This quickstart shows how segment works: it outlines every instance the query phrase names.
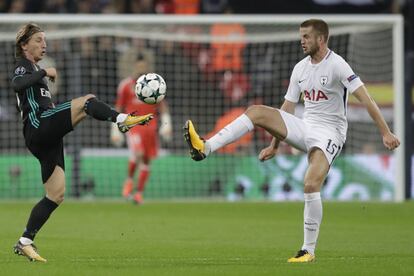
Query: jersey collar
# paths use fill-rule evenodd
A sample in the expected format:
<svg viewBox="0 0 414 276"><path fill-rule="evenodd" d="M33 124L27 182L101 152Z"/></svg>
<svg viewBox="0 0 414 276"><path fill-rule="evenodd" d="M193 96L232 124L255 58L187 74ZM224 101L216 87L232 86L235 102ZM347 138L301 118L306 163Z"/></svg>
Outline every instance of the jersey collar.
<svg viewBox="0 0 414 276"><path fill-rule="evenodd" d="M308 61L311 66L316 67L323 63L326 60L330 57L333 51L332 50L328 48L327 54L325 56L319 63L314 64L311 62L311 58L309 55Z"/></svg>

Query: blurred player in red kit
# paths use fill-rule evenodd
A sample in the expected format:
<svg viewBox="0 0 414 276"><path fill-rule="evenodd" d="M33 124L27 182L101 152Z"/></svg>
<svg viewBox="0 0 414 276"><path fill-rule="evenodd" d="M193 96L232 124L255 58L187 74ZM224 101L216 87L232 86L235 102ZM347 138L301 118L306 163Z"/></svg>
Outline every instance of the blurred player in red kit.
<svg viewBox="0 0 414 276"><path fill-rule="evenodd" d="M172 126L168 106L165 100L157 104L153 105L144 103L137 98L135 94L135 83L139 76L148 72L150 68L149 58L142 54L138 53L135 58L133 68L133 72L130 77L123 79L118 86L115 107L118 110L122 110L126 112L132 112L137 111L143 114L150 112L154 114L159 114L160 122L160 126L158 126L158 118L153 119L144 130L140 130L132 129L125 138L130 152L128 167L128 175L123 185L122 196L128 199L132 197L133 201L138 204L143 203L143 194L145 186L150 174L150 162L157 156L159 144L157 131L159 127L159 133L165 141L169 141L172 137ZM111 133L111 140L114 145L119 146L123 145L123 137L117 128L112 128ZM136 191L133 195L134 187L134 175L137 168L139 172Z"/></svg>

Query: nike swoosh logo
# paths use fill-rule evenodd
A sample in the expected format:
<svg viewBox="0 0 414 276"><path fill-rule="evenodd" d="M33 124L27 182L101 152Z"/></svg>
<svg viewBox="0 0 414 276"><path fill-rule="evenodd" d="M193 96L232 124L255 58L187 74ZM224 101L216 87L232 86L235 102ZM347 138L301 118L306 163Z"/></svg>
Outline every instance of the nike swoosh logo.
<svg viewBox="0 0 414 276"><path fill-rule="evenodd" d="M307 79L302 79L304 80L299 80L299 83L301 83Z"/></svg>

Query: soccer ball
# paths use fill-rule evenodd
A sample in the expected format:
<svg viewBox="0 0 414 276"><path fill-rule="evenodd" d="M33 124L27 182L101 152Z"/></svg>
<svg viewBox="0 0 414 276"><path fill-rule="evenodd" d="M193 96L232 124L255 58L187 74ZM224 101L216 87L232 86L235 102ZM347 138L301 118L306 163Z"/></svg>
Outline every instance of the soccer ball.
<svg viewBox="0 0 414 276"><path fill-rule="evenodd" d="M146 73L148 74L141 75L136 82L135 93L138 99L143 102L149 104L155 104L161 102L164 98L166 94L166 87L167 89L166 83L163 78L159 75L155 73Z"/></svg>

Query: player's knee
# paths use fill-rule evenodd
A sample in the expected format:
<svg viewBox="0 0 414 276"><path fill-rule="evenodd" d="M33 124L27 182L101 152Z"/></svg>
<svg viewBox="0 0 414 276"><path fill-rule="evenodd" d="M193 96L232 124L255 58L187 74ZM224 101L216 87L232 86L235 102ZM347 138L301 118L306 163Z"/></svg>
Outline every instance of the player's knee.
<svg viewBox="0 0 414 276"><path fill-rule="evenodd" d="M97 97L93 94L88 94L84 96L83 96L85 101L89 100L89 99Z"/></svg>
<svg viewBox="0 0 414 276"><path fill-rule="evenodd" d="M82 102L81 106L83 107L83 106L87 105L88 101L89 101L94 98L95 98L97 97L93 94L88 94L82 97Z"/></svg>
<svg viewBox="0 0 414 276"><path fill-rule="evenodd" d="M255 124L261 121L263 117L263 113L262 111L264 107L263 105L252 105L250 106L249 106L245 113L252 121Z"/></svg>
<svg viewBox="0 0 414 276"><path fill-rule="evenodd" d="M87 103L91 98L95 98L95 95L91 94L87 94L87 95L76 98L72 100L72 109L76 110L77 111L83 111L85 106Z"/></svg>
<svg viewBox="0 0 414 276"><path fill-rule="evenodd" d="M58 191L56 195L56 202L57 204L61 204L64 201L65 189L61 189L63 190Z"/></svg>
<svg viewBox="0 0 414 276"><path fill-rule="evenodd" d="M142 162L143 160L143 153L139 152L136 152L134 156L135 158L135 162L138 164Z"/></svg>
<svg viewBox="0 0 414 276"><path fill-rule="evenodd" d="M64 194L61 194L61 196L60 194L55 202L59 205L64 201Z"/></svg>
<svg viewBox="0 0 414 276"><path fill-rule="evenodd" d="M65 190L65 183L63 182L56 182L51 185L47 184L46 193L48 198L58 204L62 203L64 199Z"/></svg>
<svg viewBox="0 0 414 276"><path fill-rule="evenodd" d="M317 180L305 180L304 187L304 193L308 193L319 192L321 187L321 182Z"/></svg>
<svg viewBox="0 0 414 276"><path fill-rule="evenodd" d="M64 201L64 192L56 192L54 193L50 193L47 195L49 199L53 201L54 202L59 205L60 204Z"/></svg>
<svg viewBox="0 0 414 276"><path fill-rule="evenodd" d="M141 158L144 154L142 150L136 150L135 149L134 154L136 157Z"/></svg>
<svg viewBox="0 0 414 276"><path fill-rule="evenodd" d="M88 112L88 107L91 101L94 101L96 98L96 96L92 94L88 94L82 97L81 107L80 105L82 111L86 112L86 114L90 114Z"/></svg>
<svg viewBox="0 0 414 276"><path fill-rule="evenodd" d="M147 166L149 166L151 161L151 157L149 157L145 156L143 159L143 164Z"/></svg>
<svg viewBox="0 0 414 276"><path fill-rule="evenodd" d="M248 107L246 111L246 113L258 115L257 113L260 113L260 111L263 107L263 105L252 105Z"/></svg>

